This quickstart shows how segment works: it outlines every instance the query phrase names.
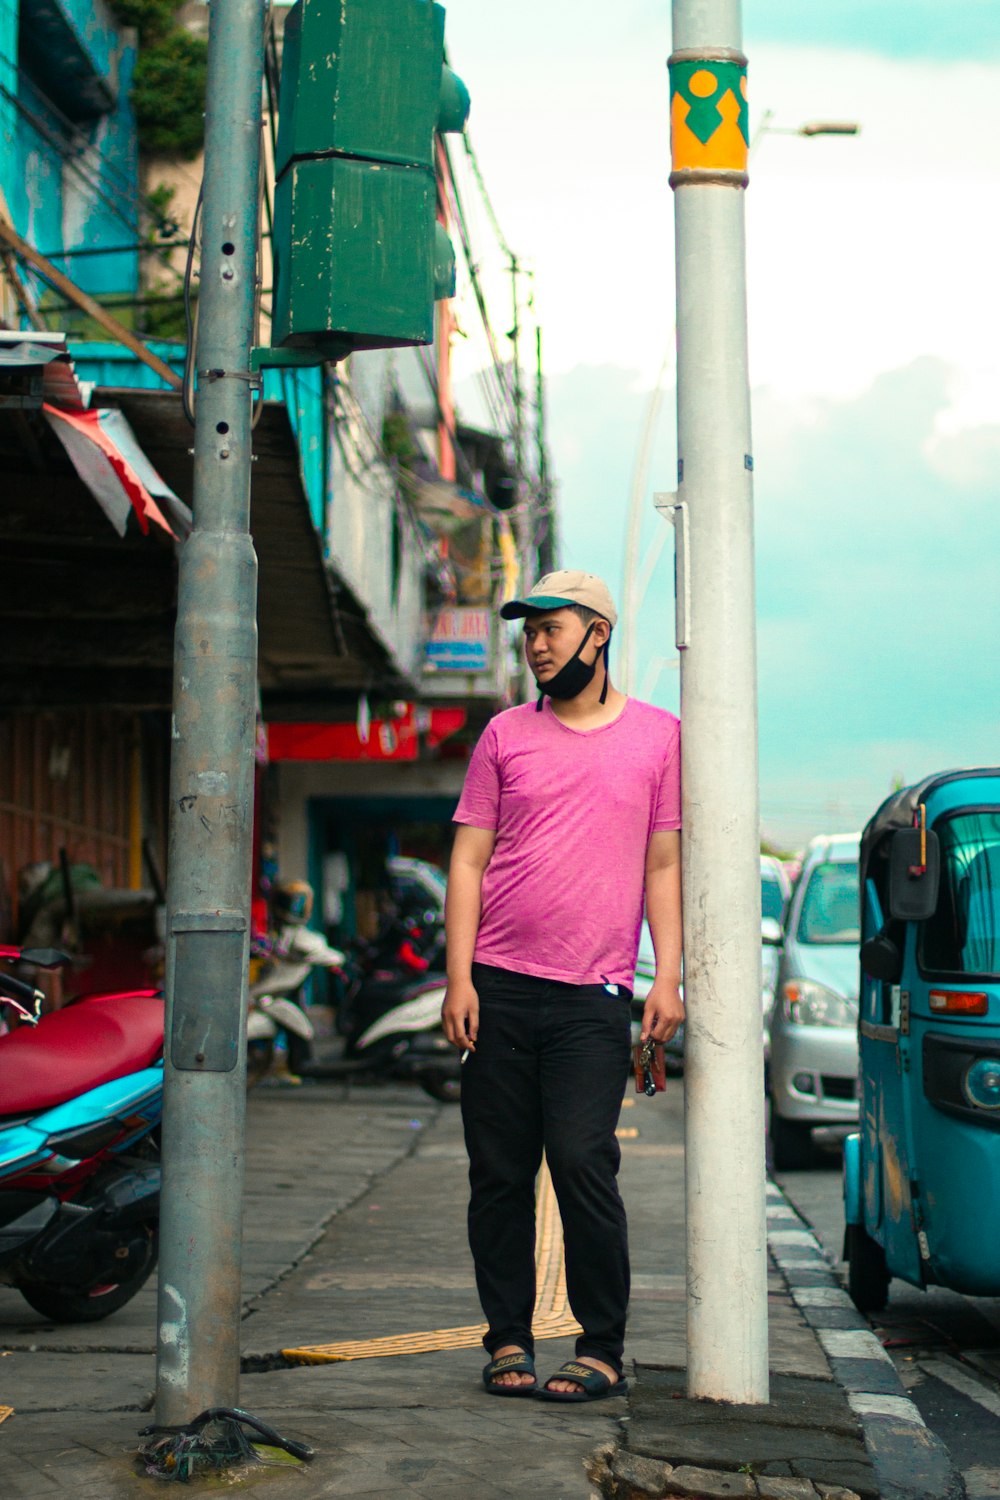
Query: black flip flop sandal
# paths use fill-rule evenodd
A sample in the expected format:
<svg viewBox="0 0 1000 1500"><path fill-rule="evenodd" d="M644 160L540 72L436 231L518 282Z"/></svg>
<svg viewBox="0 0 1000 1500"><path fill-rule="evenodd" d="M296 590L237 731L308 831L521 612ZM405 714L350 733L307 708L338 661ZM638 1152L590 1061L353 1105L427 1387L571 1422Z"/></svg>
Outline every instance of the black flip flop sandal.
<svg viewBox="0 0 1000 1500"><path fill-rule="evenodd" d="M566 1363L549 1378L543 1387L536 1387L532 1393L539 1399L565 1403L580 1403L604 1399L626 1393L628 1389L628 1380L623 1376L613 1382L606 1374L589 1366L572 1361ZM557 1379L572 1381L582 1387L581 1391L572 1392L554 1391L549 1389L550 1382Z"/></svg>
<svg viewBox="0 0 1000 1500"><path fill-rule="evenodd" d="M536 1372L533 1356L524 1351L514 1354L504 1355L492 1360L484 1368L482 1377L487 1394L495 1396L512 1398L534 1396L537 1392ZM533 1384L503 1385L497 1383L496 1377L506 1373L527 1374L532 1377Z"/></svg>

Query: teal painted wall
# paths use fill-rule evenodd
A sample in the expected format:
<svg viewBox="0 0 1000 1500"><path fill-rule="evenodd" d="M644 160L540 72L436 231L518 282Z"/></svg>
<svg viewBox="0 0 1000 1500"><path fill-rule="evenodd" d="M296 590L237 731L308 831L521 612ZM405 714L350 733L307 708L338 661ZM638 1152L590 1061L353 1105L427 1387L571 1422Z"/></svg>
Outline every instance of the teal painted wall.
<svg viewBox="0 0 1000 1500"><path fill-rule="evenodd" d="M138 290L139 182L135 123L129 99L136 57L132 34L119 29L101 0L49 0L44 26L14 0L4 0L0 7L0 183L15 229L86 291L95 294L133 294ZM90 253L78 257L65 253L82 250Z"/></svg>

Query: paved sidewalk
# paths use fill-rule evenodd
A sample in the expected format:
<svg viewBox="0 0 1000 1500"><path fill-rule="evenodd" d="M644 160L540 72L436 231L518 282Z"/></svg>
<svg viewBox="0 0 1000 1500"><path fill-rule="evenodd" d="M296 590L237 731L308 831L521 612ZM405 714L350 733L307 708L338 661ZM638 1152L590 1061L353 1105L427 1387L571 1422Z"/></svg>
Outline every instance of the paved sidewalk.
<svg viewBox="0 0 1000 1500"><path fill-rule="evenodd" d="M776 1267L770 1279L770 1332L776 1399L756 1414L686 1402L683 1391L684 1338L682 1084L671 1082L664 1097L628 1101L622 1114L623 1188L630 1214L634 1285L626 1359L637 1362L631 1396L579 1407L491 1398L481 1388L482 1351L474 1330L481 1319L465 1237L466 1169L458 1108L435 1104L415 1090L322 1084L295 1090L256 1090L249 1103L242 1406L284 1433L313 1443L319 1454L310 1466L256 1471L247 1484L270 1495L491 1500L503 1497L631 1497L666 1494L819 1497L806 1477L865 1496L877 1494L860 1420L831 1374L830 1361ZM0 1399L15 1411L0 1427L0 1496L28 1500L68 1493L100 1500L149 1495L157 1482L134 1474L137 1431L149 1418L155 1302L152 1288L103 1324L57 1328L45 1323L12 1291L0 1290ZM286 1365L280 1351L393 1339L424 1346L426 1352L357 1357L310 1365ZM553 1330L570 1327L561 1305L557 1262L550 1257L539 1268ZM538 1362L542 1377L574 1352L572 1334L564 1331L539 1343Z"/></svg>

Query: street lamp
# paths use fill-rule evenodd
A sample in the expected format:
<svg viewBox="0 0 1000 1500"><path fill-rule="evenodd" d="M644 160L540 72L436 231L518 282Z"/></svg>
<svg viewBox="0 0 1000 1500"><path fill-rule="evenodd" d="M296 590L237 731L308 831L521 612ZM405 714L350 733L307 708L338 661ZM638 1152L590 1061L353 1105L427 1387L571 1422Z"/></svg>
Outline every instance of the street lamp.
<svg viewBox="0 0 1000 1500"><path fill-rule="evenodd" d="M672 339L649 399L644 426L637 453L629 501L623 581L618 675L623 691L629 695L634 687L634 642L639 611L667 537L667 527L659 527L647 555L637 584L643 501L647 484L649 464L662 398L662 385L671 359ZM781 134L812 138L820 136L857 136L862 126L856 121L814 120L793 127L773 126L774 110L765 110L749 144L748 155L751 159L765 134Z"/></svg>
<svg viewBox="0 0 1000 1500"><path fill-rule="evenodd" d="M749 151L751 155L758 146L762 137L766 134L778 134L807 137L834 135L839 136L854 136L860 133L860 123L852 121L829 121L819 120L805 122L795 127L777 126L771 123L774 118L774 110L765 110L750 142Z"/></svg>

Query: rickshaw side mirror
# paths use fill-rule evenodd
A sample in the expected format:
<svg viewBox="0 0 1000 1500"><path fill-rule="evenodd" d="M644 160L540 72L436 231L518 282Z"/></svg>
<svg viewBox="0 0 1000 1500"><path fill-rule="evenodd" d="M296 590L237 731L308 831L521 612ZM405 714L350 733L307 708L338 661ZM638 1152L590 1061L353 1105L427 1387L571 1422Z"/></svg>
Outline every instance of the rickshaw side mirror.
<svg viewBox="0 0 1000 1500"><path fill-rule="evenodd" d="M936 833L929 831L922 835L918 828L897 830L893 836L890 848L889 891L889 912L892 919L904 921L923 921L932 916L937 906L940 871L939 842Z"/></svg>
<svg viewBox="0 0 1000 1500"><path fill-rule="evenodd" d="M902 976L903 956L898 945L884 929L874 937L863 943L860 950L860 964L865 973L875 980L891 984L897 983Z"/></svg>

